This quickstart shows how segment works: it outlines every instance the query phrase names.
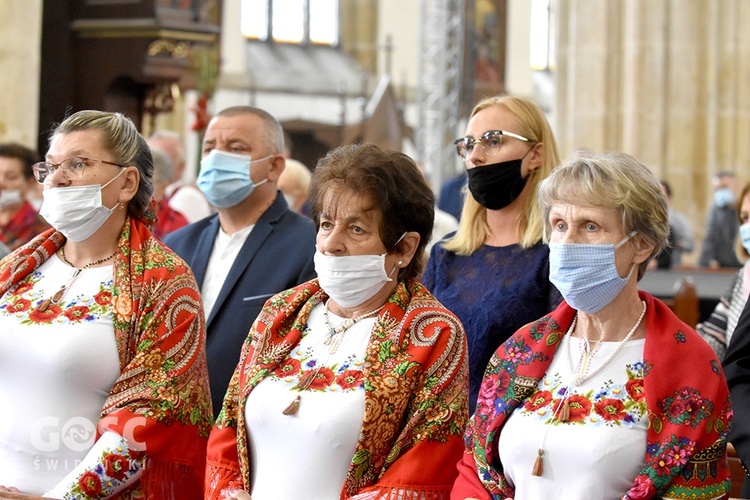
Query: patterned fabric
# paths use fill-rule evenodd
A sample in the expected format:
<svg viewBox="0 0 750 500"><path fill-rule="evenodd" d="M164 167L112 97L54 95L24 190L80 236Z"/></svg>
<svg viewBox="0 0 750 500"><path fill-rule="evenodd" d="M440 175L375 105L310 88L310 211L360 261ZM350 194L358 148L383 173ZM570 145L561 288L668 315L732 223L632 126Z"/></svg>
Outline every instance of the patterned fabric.
<svg viewBox="0 0 750 500"><path fill-rule="evenodd" d="M336 356L331 353L340 353L339 349L323 344L302 342L309 338L310 329L309 325L302 330L297 349L291 350L287 358L268 374L268 380L275 380L292 391L301 391L300 384L305 377L311 373L317 372L314 379L305 390L319 392L334 392L338 393L364 390L364 353L360 356L355 354L347 353L346 357ZM340 339L345 334L341 333L336 339ZM337 340L331 340L334 345ZM352 332L348 329L347 334Z"/></svg>
<svg viewBox="0 0 750 500"><path fill-rule="evenodd" d="M719 359L723 358L731 339L733 333L747 301L746 285L745 276L750 268L750 264L745 264L738 272L732 286L728 292L722 296L709 318L696 326L696 330L707 343L713 348Z"/></svg>
<svg viewBox="0 0 750 500"><path fill-rule="evenodd" d="M401 281L378 316L367 351L364 370L365 414L360 435L341 494L341 498L447 499L455 474L455 463L461 456L461 435L467 419L467 364L465 336L459 321L448 311L417 281L407 284ZM206 477L206 498L222 499L235 487L251 491L244 404L250 391L263 379L284 365L291 351L298 344L312 307L328 298L315 279L295 288L279 293L268 301L252 327L225 398L223 407L209 441L208 462Z"/></svg>
<svg viewBox="0 0 750 500"><path fill-rule="evenodd" d="M623 384L614 383L611 378L604 386L583 391L569 388L571 382L563 379L560 373L545 374L533 395L520 406L516 414L541 421L546 425L559 426L563 425L612 426L633 427L648 413L643 392L643 378L644 366L642 362L625 365L624 369L627 382ZM573 394L568 399L570 410L569 419L564 423L553 417L562 399L569 389Z"/></svg>
<svg viewBox="0 0 750 500"><path fill-rule="evenodd" d="M112 432L105 432L95 444L92 450L96 457L96 465L89 467L79 474L70 474L75 476L72 480L69 474L65 479L71 479L72 483L68 484L63 483L55 487L52 491L45 493L43 497L54 498L60 498L64 500L74 500L92 498L112 497L118 490L122 490L130 484L134 483L143 469L143 464L146 458L145 452L129 449L127 441L122 437Z"/></svg>
<svg viewBox="0 0 750 500"><path fill-rule="evenodd" d="M443 305L460 319L466 331L469 354L470 384L469 409L473 412L485 368L495 350L522 326L541 317L554 309L562 299L556 288L549 281L549 251L546 245L539 244L529 248L523 248L519 245L496 247L484 245L471 255L463 256L445 250L439 243L432 248L428 263L421 281Z"/></svg>
<svg viewBox="0 0 750 500"><path fill-rule="evenodd" d="M28 242L33 238L51 227L41 216L28 201L23 204L21 209L12 217L6 225L0 227L0 241L4 243L13 251Z"/></svg>
<svg viewBox="0 0 750 500"><path fill-rule="evenodd" d="M709 347L662 303L644 292L638 294L647 304L643 388L650 425L647 434L647 454L642 468L629 491L623 496L626 500L658 497L704 499L721 497L729 492L729 474L726 452L727 436L732 413L727 386L718 361ZM521 329L496 352L487 369L476 412L472 418L465 436L466 449L463 460L459 464L459 477L454 486L452 498L470 497L500 499L514 496L514 492L504 477L496 452L499 433L508 416L535 393L538 382L543 378L563 336L571 324L576 311L563 302L553 313Z"/></svg>
<svg viewBox="0 0 750 500"><path fill-rule="evenodd" d="M120 498L200 498L205 458L205 448L212 421L205 356L205 331L199 291L191 271L179 257L153 237L146 226L139 220L127 218L118 242L119 252L114 259L114 281L111 298L114 310L114 330L120 361L120 375L105 403L98 428L99 433L110 430L146 447L146 461L139 485L120 494ZM65 243L65 237L50 229L36 238L29 244L0 261L0 295L4 293L35 270Z"/></svg>
<svg viewBox="0 0 750 500"><path fill-rule="evenodd" d="M41 270L37 269L3 295L0 301L0 313L14 317L23 325L76 325L93 322L112 314L112 280L99 284L97 293L91 296L79 295L73 296L69 291L73 285L68 286L65 294L61 300L52 303L43 311L37 310L36 305L42 302L55 291L39 290L43 277Z"/></svg>

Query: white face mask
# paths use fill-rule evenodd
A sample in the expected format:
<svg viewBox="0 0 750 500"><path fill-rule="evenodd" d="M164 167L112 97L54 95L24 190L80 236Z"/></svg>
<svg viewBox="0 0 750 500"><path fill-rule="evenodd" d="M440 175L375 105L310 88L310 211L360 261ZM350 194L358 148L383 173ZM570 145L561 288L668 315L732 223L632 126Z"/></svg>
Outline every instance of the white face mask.
<svg viewBox="0 0 750 500"><path fill-rule="evenodd" d="M5 189L0 191L0 210L20 203L23 199L22 195L20 190L15 190Z"/></svg>
<svg viewBox="0 0 750 500"><path fill-rule="evenodd" d="M43 201L39 214L53 227L71 241L78 242L88 239L105 223L119 203L110 209L102 205L101 190L119 177L126 170L122 168L120 173L104 185L90 185L44 189L43 194Z"/></svg>
<svg viewBox="0 0 750 500"><path fill-rule="evenodd" d="M346 308L354 307L364 303L382 289L384 285L393 279L385 271L385 254L377 255L334 256L326 255L317 250L314 256L315 268L321 288L338 304ZM394 267L393 274L398 267Z"/></svg>

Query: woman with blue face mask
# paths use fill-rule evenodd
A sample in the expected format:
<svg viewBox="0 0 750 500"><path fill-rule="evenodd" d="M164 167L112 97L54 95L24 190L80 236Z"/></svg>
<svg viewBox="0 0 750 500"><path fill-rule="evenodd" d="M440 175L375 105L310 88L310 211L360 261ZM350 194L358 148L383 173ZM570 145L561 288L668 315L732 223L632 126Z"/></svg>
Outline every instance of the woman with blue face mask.
<svg viewBox="0 0 750 500"><path fill-rule="evenodd" d="M736 278L729 292L722 297L709 318L696 326L696 330L711 346L721 360L729 344L740 316L750 295L750 266L747 261L750 251L750 183L745 185L741 191L737 208L739 223L739 238L741 249L736 253L746 262L737 273Z"/></svg>
<svg viewBox="0 0 750 500"><path fill-rule="evenodd" d="M201 498L207 438L212 420L205 355L205 334L200 292L189 268L174 252L159 242L148 229L153 221L153 160L148 146L131 121L122 114L85 110L74 113L54 128L45 160L32 165L35 179L44 186L41 214L52 227L0 261L0 398L4 410L0 416L0 491L12 491L53 498Z"/></svg>
<svg viewBox="0 0 750 500"><path fill-rule="evenodd" d="M404 154L384 151L372 144L336 148L319 162L313 174L311 200L318 229L315 268L318 278L271 297L253 323L209 443L205 498L209 499L248 498L255 500L293 500L429 498L447 500L456 474L455 463L463 452L462 434L467 420L468 371L466 341L461 323L417 281L424 261L424 249L432 230L434 197L414 162Z"/></svg>
<svg viewBox="0 0 750 500"><path fill-rule="evenodd" d="M726 443L731 415L727 386L717 358L708 345L661 301L637 289L637 283L646 271L649 260L665 246L669 231L666 199L656 176L636 159L621 153L580 155L565 162L540 184L538 196L550 250L550 279L565 301L548 315L518 330L494 355L486 371L475 412L467 430L466 449L451 498L556 498L579 499L602 498L684 498L687 491L692 498L717 498L729 492Z"/></svg>

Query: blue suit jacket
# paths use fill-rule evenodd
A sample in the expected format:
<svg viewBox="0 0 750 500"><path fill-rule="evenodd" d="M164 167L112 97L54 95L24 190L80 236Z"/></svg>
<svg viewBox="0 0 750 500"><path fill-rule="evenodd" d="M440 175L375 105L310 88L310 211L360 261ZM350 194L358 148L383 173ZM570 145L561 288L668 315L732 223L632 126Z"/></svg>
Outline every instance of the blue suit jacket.
<svg viewBox="0 0 750 500"><path fill-rule="evenodd" d="M316 233L313 221L290 210L283 196L279 193L273 203L258 220L231 267L212 311L206 322L207 334L207 356L209 377L214 414L218 415L229 381L238 362L242 345L252 325L266 300L276 293L292 287L315 277L313 260ZM198 284L201 288L216 236L220 228L218 215L213 215L168 234L163 241L190 265Z"/></svg>

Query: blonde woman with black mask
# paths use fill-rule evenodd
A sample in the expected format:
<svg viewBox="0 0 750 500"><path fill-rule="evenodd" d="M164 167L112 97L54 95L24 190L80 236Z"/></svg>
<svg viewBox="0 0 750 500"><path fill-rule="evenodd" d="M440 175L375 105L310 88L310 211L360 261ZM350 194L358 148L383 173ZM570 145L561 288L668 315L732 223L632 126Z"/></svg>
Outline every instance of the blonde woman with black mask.
<svg viewBox="0 0 750 500"><path fill-rule="evenodd" d="M482 100L473 109L464 137L455 140L458 155L465 163L468 175L468 190L458 231L433 247L422 282L443 304L460 318L466 330L470 361L470 412L474 410L483 372L494 350L521 326L553 309L561 300L559 293L549 282L548 248L542 242L542 221L534 197L535 188L559 162L556 142L550 127L542 111L531 101L513 96L498 96Z"/></svg>

